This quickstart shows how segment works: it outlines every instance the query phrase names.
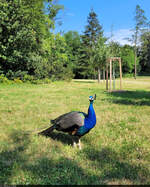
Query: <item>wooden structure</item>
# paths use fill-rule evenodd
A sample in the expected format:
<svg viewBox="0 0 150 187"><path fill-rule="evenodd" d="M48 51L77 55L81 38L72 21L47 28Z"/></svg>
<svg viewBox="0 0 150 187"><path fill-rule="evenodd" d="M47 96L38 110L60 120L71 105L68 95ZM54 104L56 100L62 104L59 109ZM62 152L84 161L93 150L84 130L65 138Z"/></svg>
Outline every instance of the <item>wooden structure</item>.
<svg viewBox="0 0 150 187"><path fill-rule="evenodd" d="M106 90L112 91L112 62L117 60L119 62L120 74L120 90L122 90L122 71L121 58L119 57L112 57L110 58L109 58L107 63L106 70ZM109 66L109 72L110 76L109 85L108 87L108 64Z"/></svg>

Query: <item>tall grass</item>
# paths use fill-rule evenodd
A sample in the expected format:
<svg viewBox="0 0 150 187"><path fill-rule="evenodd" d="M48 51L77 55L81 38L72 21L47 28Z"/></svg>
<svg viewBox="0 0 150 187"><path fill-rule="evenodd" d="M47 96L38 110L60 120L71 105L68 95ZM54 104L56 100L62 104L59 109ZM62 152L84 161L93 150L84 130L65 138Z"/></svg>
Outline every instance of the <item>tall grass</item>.
<svg viewBox="0 0 150 187"><path fill-rule="evenodd" d="M106 92L104 83L99 84L95 81L89 81L75 80L69 83L63 82L57 82L45 85L19 84L14 84L8 85L4 84L0 84L0 184L68 184L150 184L150 117L150 79L146 77L136 79L123 79L123 88L129 91L123 92L114 92L110 93ZM82 151L72 147L72 141L69 135L54 131L50 137L38 136L35 134L28 134L29 131L35 131L41 128L49 127L49 120L53 119L62 114L74 110L86 112L89 104L88 100L88 96L97 93L97 99L94 104L97 117L97 125L88 134L81 138ZM119 88L119 81L117 81L117 88Z"/></svg>

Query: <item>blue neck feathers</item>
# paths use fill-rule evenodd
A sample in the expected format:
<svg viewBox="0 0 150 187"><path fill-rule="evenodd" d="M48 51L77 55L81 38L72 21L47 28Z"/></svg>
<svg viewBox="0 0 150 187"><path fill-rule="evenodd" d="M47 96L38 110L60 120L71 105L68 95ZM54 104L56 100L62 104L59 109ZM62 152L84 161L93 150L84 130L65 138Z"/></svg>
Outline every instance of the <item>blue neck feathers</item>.
<svg viewBox="0 0 150 187"><path fill-rule="evenodd" d="M85 121L85 127L89 129L93 128L96 124L96 116L93 106L93 101L90 101L90 104L88 109L88 113L87 118L86 116L84 123Z"/></svg>

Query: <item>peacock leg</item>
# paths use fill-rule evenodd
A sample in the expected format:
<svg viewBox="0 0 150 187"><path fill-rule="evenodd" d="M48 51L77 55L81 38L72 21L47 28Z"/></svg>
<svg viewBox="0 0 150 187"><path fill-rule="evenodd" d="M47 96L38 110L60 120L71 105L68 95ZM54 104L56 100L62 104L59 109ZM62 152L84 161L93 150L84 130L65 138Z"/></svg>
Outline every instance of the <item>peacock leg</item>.
<svg viewBox="0 0 150 187"><path fill-rule="evenodd" d="M73 146L75 149L77 145L75 141L73 142Z"/></svg>
<svg viewBox="0 0 150 187"><path fill-rule="evenodd" d="M80 150L82 149L81 144L80 137L78 140L78 146Z"/></svg>
<svg viewBox="0 0 150 187"><path fill-rule="evenodd" d="M76 139L73 135L71 138L73 143L73 147L75 148L77 146Z"/></svg>
<svg viewBox="0 0 150 187"><path fill-rule="evenodd" d="M78 145L79 148L79 137L75 136L72 137L73 141L73 146L75 149Z"/></svg>
<svg viewBox="0 0 150 187"><path fill-rule="evenodd" d="M80 137L75 136L77 137L72 137L73 143L73 147L76 148L78 146L80 150L82 149L81 144Z"/></svg>

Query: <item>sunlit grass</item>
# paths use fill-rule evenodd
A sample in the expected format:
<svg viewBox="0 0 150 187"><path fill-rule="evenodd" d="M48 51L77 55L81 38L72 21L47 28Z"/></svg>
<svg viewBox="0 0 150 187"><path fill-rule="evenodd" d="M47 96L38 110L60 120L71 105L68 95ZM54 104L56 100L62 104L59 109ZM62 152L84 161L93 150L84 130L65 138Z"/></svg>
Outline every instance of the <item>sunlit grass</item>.
<svg viewBox="0 0 150 187"><path fill-rule="evenodd" d="M137 80L131 79L123 79L123 89L129 92L115 93L110 93L106 92L104 83L99 84L95 81L74 80L70 83L64 82L57 82L45 85L16 84L10 85L1 84L0 87L0 184L93 184L150 184L150 148L149 144L150 140L150 119L149 115L150 111L150 77L138 77ZM88 96L97 93L97 99L94 105L97 117L97 124L93 130L81 139L83 150L74 149L71 145L71 138L66 134L55 132L48 138L34 134L27 135L29 131L34 131L49 126L49 120L69 111L78 110L86 112L89 104L88 100ZM116 80L116 88L119 89L119 80Z"/></svg>

